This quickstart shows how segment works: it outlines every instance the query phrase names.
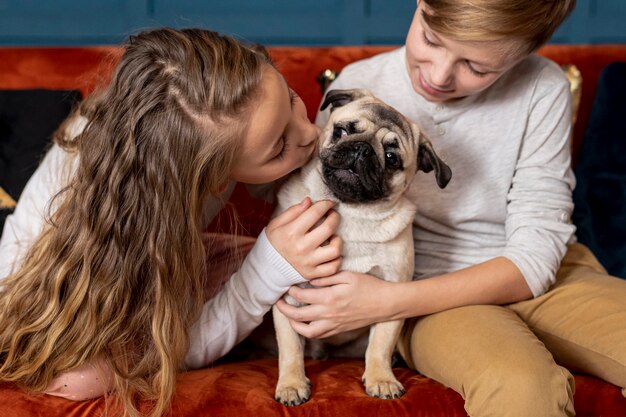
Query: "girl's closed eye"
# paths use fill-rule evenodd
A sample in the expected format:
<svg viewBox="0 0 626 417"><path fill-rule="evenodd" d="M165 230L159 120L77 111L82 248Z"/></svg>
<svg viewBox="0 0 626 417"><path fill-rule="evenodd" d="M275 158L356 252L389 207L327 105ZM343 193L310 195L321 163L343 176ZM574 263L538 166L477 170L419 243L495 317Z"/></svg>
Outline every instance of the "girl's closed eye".
<svg viewBox="0 0 626 417"><path fill-rule="evenodd" d="M281 138L281 149L274 157L275 160L282 160L286 154L289 144L286 133ZM293 108L296 102L299 97L297 93L289 87L289 95L291 107Z"/></svg>
<svg viewBox="0 0 626 417"><path fill-rule="evenodd" d="M287 151L289 142L288 141L286 135L281 136L281 145L282 143L280 150L273 159L277 160L282 160L284 157Z"/></svg>
<svg viewBox="0 0 626 417"><path fill-rule="evenodd" d="M299 97L299 96L295 91L290 88L289 89L289 95L291 102L292 109Z"/></svg>

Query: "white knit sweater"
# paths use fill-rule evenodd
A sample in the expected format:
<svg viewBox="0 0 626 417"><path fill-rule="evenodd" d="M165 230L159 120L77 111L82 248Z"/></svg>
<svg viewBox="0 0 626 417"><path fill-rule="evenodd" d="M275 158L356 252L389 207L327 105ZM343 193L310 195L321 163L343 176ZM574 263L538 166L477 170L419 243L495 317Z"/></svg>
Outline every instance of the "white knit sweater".
<svg viewBox="0 0 626 417"><path fill-rule="evenodd" d="M304 281L300 274L275 250L263 231L238 272L234 273L216 296L204 304L200 318L190 329L190 346L186 359L186 366L190 369L204 367L225 354L261 323L263 316L278 299L293 285ZM0 243L0 282L13 271L20 266L27 251L45 225L45 215L52 197L66 184L76 168L78 159L68 154L55 144L48 152L40 165L25 187L13 214L7 217ZM222 206L222 199L212 199L205 208L205 219L208 223L215 216ZM233 190L230 186L227 196Z"/></svg>
<svg viewBox="0 0 626 417"><path fill-rule="evenodd" d="M415 278L422 278L453 271L499 256L507 257L519 268L535 296L542 295L554 281L555 274L569 242L573 242L575 228L569 220L573 209L572 192L575 182L570 166L571 107L568 81L559 67L554 63L537 55L529 56L483 92L454 102L438 104L429 102L413 90L407 71L404 47L347 66L329 89L366 88L417 123L432 142L436 152L452 168L452 180L444 190L438 189L433 175L419 172L408 195L418 208L414 223L415 261ZM328 118L328 110L318 114L317 125L324 125Z"/></svg>

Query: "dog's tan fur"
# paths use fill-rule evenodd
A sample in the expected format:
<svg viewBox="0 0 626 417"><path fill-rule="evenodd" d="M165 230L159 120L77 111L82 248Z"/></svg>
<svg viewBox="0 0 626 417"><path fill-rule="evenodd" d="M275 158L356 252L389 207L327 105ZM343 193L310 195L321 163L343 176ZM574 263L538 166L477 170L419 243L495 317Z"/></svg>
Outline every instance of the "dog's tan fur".
<svg viewBox="0 0 626 417"><path fill-rule="evenodd" d="M412 223L416 208L404 195L419 167L418 152L426 152L436 159L436 166L422 169L427 172L434 168L439 176L440 170L444 169L445 184L449 179L449 168L436 157L429 141L420 134L419 128L365 90L347 90L352 101L333 108L329 121L320 137L320 154L332 149L337 143L337 138L332 138L333 128L339 120L358 120L358 129L371 134L370 142L378 158L385 162L384 144L394 141L399 144L399 153L402 157L404 170L395 172L387 181L390 193L383 199L365 204L353 203L342 203L332 192L323 179L321 159L315 158L287 181L278 194L278 213L308 196L314 201L325 199L339 201L335 208L341 216L341 221L337 234L343 238L342 269L371 274L387 281L407 281L413 278L413 252ZM363 380L367 394L378 398L397 398L405 392L401 384L395 377L391 368L391 358L404 321L396 320L375 324L366 328L340 334L323 340L325 344L340 345L367 335L369 329L369 340L365 354L365 369ZM284 315L274 306L273 314L279 353L279 375L275 399L285 405L298 405L309 399L311 386L304 371L304 340L292 328ZM395 126L388 121L376 120L378 115L371 111L373 105L384 106L385 111L392 111L403 126ZM287 301L295 305L296 301L286 296Z"/></svg>

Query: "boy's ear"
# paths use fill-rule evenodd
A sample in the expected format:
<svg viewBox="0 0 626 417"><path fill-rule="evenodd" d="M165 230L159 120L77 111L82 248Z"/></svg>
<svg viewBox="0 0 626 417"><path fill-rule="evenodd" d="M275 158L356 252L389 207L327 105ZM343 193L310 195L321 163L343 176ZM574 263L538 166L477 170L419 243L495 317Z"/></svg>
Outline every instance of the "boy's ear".
<svg viewBox="0 0 626 417"><path fill-rule="evenodd" d="M357 89L334 89L329 91L328 91L322 104L319 110L325 110L331 104L330 112L337 108L345 105L348 103L358 99L365 96L372 96L367 90Z"/></svg>

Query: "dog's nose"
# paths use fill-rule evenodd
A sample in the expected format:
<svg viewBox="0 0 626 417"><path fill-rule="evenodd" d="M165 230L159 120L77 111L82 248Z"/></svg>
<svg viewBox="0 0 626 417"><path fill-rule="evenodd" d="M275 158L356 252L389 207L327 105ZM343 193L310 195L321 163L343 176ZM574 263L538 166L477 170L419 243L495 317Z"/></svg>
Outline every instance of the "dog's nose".
<svg viewBox="0 0 626 417"><path fill-rule="evenodd" d="M354 161L366 158L372 155L373 151L372 146L365 142L353 142L350 151L351 156Z"/></svg>
<svg viewBox="0 0 626 417"><path fill-rule="evenodd" d="M340 169L352 169L358 162L362 162L371 158L375 153L373 148L366 142L344 142L335 147L324 155L325 163L332 167Z"/></svg>

